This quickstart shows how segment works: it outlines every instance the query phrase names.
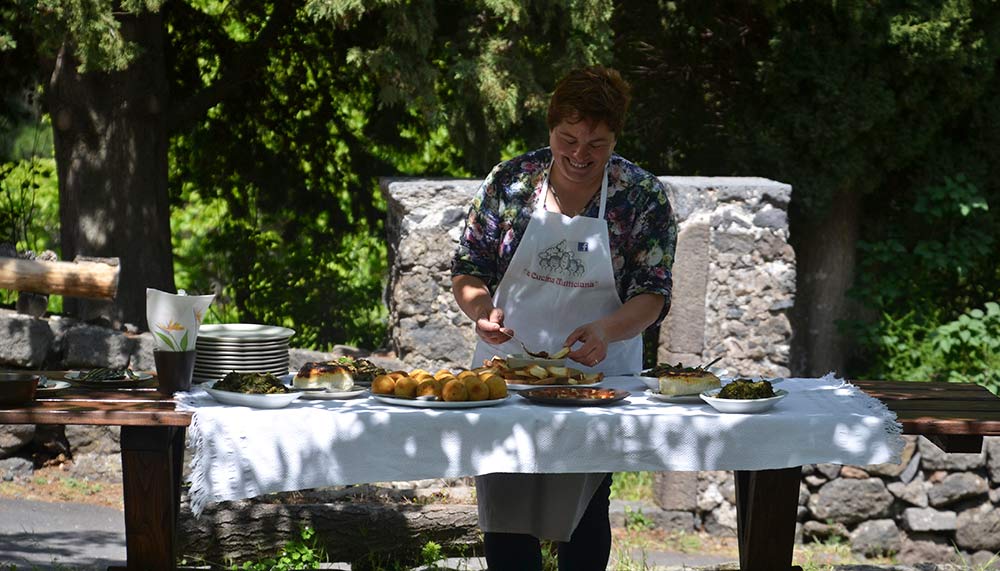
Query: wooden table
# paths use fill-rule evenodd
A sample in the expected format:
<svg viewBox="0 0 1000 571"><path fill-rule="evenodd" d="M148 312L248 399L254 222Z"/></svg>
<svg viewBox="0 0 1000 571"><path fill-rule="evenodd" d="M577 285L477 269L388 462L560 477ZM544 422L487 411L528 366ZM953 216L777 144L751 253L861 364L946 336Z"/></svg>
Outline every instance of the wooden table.
<svg viewBox="0 0 1000 571"><path fill-rule="evenodd" d="M881 400L897 417L903 428L903 434L924 436L945 452L979 453L982 449L984 436L1000 436L1000 399L984 388L973 384L885 381L851 381L870 395ZM797 566L792 566L792 559L801 467L750 472L735 471L740 567L742 571L802 570Z"/></svg>
<svg viewBox="0 0 1000 571"><path fill-rule="evenodd" d="M173 399L155 391L155 381L146 381L135 388L105 390L71 387L50 396L40 392L37 400L25 406L0 408L0 424L81 425L108 425L121 427L121 452L127 561L126 570L163 570L176 568L176 522L179 509L181 472L183 459L185 428L191 423L192 413L176 411ZM48 379L63 379L63 372L42 372Z"/></svg>

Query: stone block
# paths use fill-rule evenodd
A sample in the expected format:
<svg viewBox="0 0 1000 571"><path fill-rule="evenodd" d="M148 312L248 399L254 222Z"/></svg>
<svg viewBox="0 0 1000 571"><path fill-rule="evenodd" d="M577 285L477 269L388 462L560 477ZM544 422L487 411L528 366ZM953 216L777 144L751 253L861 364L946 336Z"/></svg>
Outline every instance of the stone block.
<svg viewBox="0 0 1000 571"><path fill-rule="evenodd" d="M3 481L12 481L18 479L27 477L31 475L33 471L33 463L29 460L19 457L12 457L10 458L0 459L0 478Z"/></svg>
<svg viewBox="0 0 1000 571"><path fill-rule="evenodd" d="M673 269L673 288L671 296L671 308L661 328L660 344L670 352L678 353L703 354L705 347L704 339L706 318L705 309L705 301L708 278L709 250L709 225L701 223L682 227L679 233Z"/></svg>
<svg viewBox="0 0 1000 571"><path fill-rule="evenodd" d="M968 510L959 513L957 520L957 529L955 535L955 542L961 548L972 551L978 551L983 550L995 553L1000 551L1000 511L987 505L982 507Z"/></svg>
<svg viewBox="0 0 1000 571"><path fill-rule="evenodd" d="M1000 571L1000 556L993 552L982 550L974 553L969 557L969 561L971 568L980 571Z"/></svg>
<svg viewBox="0 0 1000 571"><path fill-rule="evenodd" d="M711 483L706 489L699 492L698 496L697 507L700 512L709 512L725 502L717 484Z"/></svg>
<svg viewBox="0 0 1000 571"><path fill-rule="evenodd" d="M975 474L967 472L959 472L947 475L942 482L932 485L927 492L929 505L935 507L941 507L953 504L963 500L986 494L988 490L988 484L984 479Z"/></svg>
<svg viewBox="0 0 1000 571"><path fill-rule="evenodd" d="M908 466L912 459L917 447L917 439L913 436L904 436L905 442L901 457L900 464L888 463L865 466L866 471L871 474L876 476L891 477L898 477Z"/></svg>
<svg viewBox="0 0 1000 571"><path fill-rule="evenodd" d="M112 426L77 425L66 425L65 430L65 435L71 446L71 450L75 456L79 453L96 453L114 455L120 454L121 449L120 440L120 427Z"/></svg>
<svg viewBox="0 0 1000 571"><path fill-rule="evenodd" d="M826 479L831 480L838 477L840 475L841 465L828 463L816 464L816 471L824 476Z"/></svg>
<svg viewBox="0 0 1000 571"><path fill-rule="evenodd" d="M788 224L787 211L774 208L766 208L761 210L754 216L753 221L754 225L760 227L778 230L788 230Z"/></svg>
<svg viewBox="0 0 1000 571"><path fill-rule="evenodd" d="M877 519L863 522L850 533L850 542L852 552L870 556L888 555L897 553L901 550L902 535L892 519Z"/></svg>
<svg viewBox="0 0 1000 571"><path fill-rule="evenodd" d="M912 505L922 508L928 507L927 486L922 476L919 476L905 485L903 482L891 482L886 486L892 494L898 498Z"/></svg>
<svg viewBox="0 0 1000 571"><path fill-rule="evenodd" d="M854 479L865 479L871 476L864 470L858 467L846 465L841 468L840 477Z"/></svg>
<svg viewBox="0 0 1000 571"><path fill-rule="evenodd" d="M63 343L65 347L64 365L70 368L110 367L123 368L128 364L130 355L134 352L136 341L126 334L104 327L89 325L78 325L68 330L65 334Z"/></svg>
<svg viewBox="0 0 1000 571"><path fill-rule="evenodd" d="M655 472L653 480L653 499L661 509L668 511L683 511L694 512L698 505L698 472Z"/></svg>
<svg viewBox="0 0 1000 571"><path fill-rule="evenodd" d="M803 539L818 542L824 542L838 538L846 539L850 536L849 531L845 525L841 523L824 523L813 520L804 522L803 527Z"/></svg>
<svg viewBox="0 0 1000 571"><path fill-rule="evenodd" d="M0 329L3 333L0 337L0 365L6 365L20 368L37 369L45 365L53 340L53 335L46 320L18 314L9 310L0 310Z"/></svg>
<svg viewBox="0 0 1000 571"><path fill-rule="evenodd" d="M976 453L946 453L924 437L920 437L918 441L918 448L922 457L922 468L926 470L938 470L963 471L981 468L985 465L985 456L984 452Z"/></svg>
<svg viewBox="0 0 1000 571"><path fill-rule="evenodd" d="M906 564L945 564L954 562L956 558L956 550L947 537L940 534L912 533L903 537L901 548L898 555L899 561Z"/></svg>
<svg viewBox="0 0 1000 571"><path fill-rule="evenodd" d="M1000 437L986 437L984 440L984 450L987 456L987 469L990 480L996 485L1000 485Z"/></svg>
<svg viewBox="0 0 1000 571"><path fill-rule="evenodd" d="M711 512L707 512L703 517L703 522L704 530L712 535L721 536L736 536L737 526L736 510L734 506L724 502Z"/></svg>
<svg viewBox="0 0 1000 571"><path fill-rule="evenodd" d="M26 424L24 425L0 425L0 458L6 458L14 454L23 447L33 440L35 432L35 425Z"/></svg>
<svg viewBox="0 0 1000 571"><path fill-rule="evenodd" d="M889 493L881 479L875 478L860 480L839 478L822 486L816 494L810 497L809 508L818 520L838 522L850 525L866 520L888 516L893 502L893 496Z"/></svg>
<svg viewBox="0 0 1000 571"><path fill-rule="evenodd" d="M902 514L902 522L905 528L911 531L921 532L944 531L954 531L957 527L957 516L955 512L951 511L941 511L930 508L906 508Z"/></svg>

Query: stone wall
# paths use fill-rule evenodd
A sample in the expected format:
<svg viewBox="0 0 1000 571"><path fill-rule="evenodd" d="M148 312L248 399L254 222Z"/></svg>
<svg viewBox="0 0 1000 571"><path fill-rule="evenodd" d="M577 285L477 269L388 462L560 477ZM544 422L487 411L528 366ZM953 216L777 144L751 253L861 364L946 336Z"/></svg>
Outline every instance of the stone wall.
<svg viewBox="0 0 1000 571"><path fill-rule="evenodd" d="M904 563L946 563L971 561L980 569L1000 548L1000 437L986 438L983 451L978 454L947 454L922 437L908 436L901 463L866 466L845 466L825 464L804 466L800 487L796 541L844 541L859 555L893 554ZM642 509L646 518L667 530L684 531L703 531L717 535L736 535L735 487L731 472L665 472L656 474L654 480L655 505L631 506L631 512Z"/></svg>
<svg viewBox="0 0 1000 571"><path fill-rule="evenodd" d="M789 374L789 344L792 333L788 317L795 295L795 257L788 243L787 209L791 193L791 186L762 178L662 177L679 222L679 234L674 273L674 291L670 313L662 326L657 361L697 363L723 356L723 366L733 374L779 376ZM387 230L391 269L386 292L392 348L404 361L423 367L468 366L475 339L473 328L452 298L449 268L472 196L480 184L476 180L382 179L382 187L388 206Z"/></svg>

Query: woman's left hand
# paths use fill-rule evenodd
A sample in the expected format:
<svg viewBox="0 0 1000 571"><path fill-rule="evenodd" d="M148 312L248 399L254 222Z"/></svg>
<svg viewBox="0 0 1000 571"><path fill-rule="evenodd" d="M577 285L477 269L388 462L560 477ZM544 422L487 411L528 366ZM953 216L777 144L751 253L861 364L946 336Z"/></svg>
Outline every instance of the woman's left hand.
<svg viewBox="0 0 1000 571"><path fill-rule="evenodd" d="M608 333L603 325L598 320L580 326L568 336L564 345L571 348L576 342L583 343L580 347L570 352L567 357L586 366L592 367L596 366L606 358L608 346Z"/></svg>

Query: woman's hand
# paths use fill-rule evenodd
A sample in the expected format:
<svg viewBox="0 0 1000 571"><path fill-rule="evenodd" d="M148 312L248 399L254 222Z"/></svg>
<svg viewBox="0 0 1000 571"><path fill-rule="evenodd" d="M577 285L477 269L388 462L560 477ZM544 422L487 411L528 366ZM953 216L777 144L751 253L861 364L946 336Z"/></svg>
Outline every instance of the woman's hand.
<svg viewBox="0 0 1000 571"><path fill-rule="evenodd" d="M605 326L598 320L579 327L568 336L564 345L571 348L577 342L583 343L580 347L570 352L567 357L586 366L593 367L597 365L606 358L609 341L609 335Z"/></svg>
<svg viewBox="0 0 1000 571"><path fill-rule="evenodd" d="M493 308L487 312L485 312L475 321L476 325L475 329L478 336L486 342L492 345L499 345L507 341L512 338L513 332L503 327L504 313L502 309L497 308Z"/></svg>

